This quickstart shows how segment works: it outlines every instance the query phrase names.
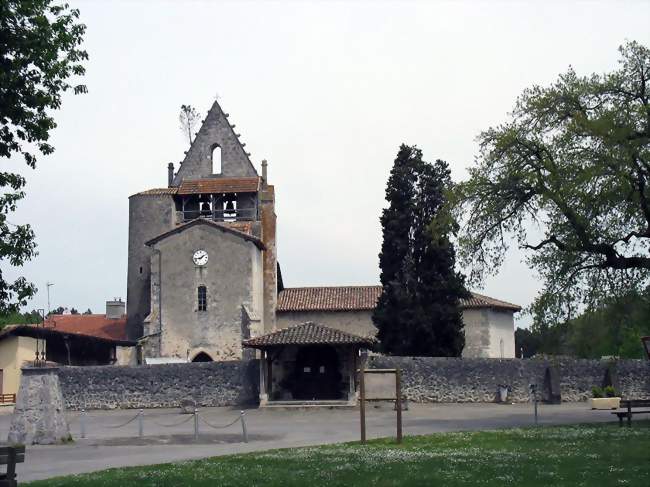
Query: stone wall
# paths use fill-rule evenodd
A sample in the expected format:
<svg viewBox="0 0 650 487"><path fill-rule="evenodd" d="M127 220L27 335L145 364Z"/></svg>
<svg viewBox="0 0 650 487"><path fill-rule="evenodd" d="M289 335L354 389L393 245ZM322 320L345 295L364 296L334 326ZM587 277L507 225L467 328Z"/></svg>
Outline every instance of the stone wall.
<svg viewBox="0 0 650 487"><path fill-rule="evenodd" d="M529 402L528 384L538 383L542 398L549 397L551 390L559 389L562 401L583 401L591 396L591 387L613 384L625 398L650 398L650 362L641 360L622 360L614 363L597 360L555 359L549 360L525 359L487 359L369 356L367 368L402 368L404 395L413 402L495 402L498 384L508 385L510 392L509 400L515 402ZM183 399L193 398L199 406L232 406L257 404L259 396L259 365L257 360L135 366L109 366L61 367L58 372L66 406L70 409L95 409L177 407ZM553 387L545 386L545 376L550 367L556 371L556 383Z"/></svg>
<svg viewBox="0 0 650 487"><path fill-rule="evenodd" d="M391 368L400 367L402 371L404 395L410 400L416 402L493 402L496 398L497 386L501 384L509 386L509 399L514 402L525 402L529 400L529 383L537 383L542 397L548 397L549 387L545 385L545 375L549 367L555 368L559 376L559 387L562 401L582 401L591 396L591 387L606 385L606 372L610 362L597 360L559 359L546 360L445 358L370 356L367 364L367 368ZM612 367L616 370L614 381L624 398L650 398L650 362L639 360L620 360Z"/></svg>
<svg viewBox="0 0 650 487"><path fill-rule="evenodd" d="M163 407L178 407L182 399L194 399L199 406L229 406L254 404L258 401L259 391L259 369L257 360L130 366L109 366L63 367L59 369L59 377L66 407L75 410L82 409L148 408Z"/></svg>

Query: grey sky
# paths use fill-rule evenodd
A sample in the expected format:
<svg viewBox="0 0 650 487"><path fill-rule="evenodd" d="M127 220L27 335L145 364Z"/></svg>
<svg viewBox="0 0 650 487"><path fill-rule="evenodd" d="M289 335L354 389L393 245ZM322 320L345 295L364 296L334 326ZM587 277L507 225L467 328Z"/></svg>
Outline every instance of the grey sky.
<svg viewBox="0 0 650 487"><path fill-rule="evenodd" d="M387 176L400 143L419 144L428 159L442 158L450 162L455 180L463 179L477 151L476 136L481 130L504 121L518 94L533 83L547 84L571 64L580 74L614 69L619 45L627 39L650 45L650 2L208 2L72 2L87 25L86 46L90 56L86 80L88 95L66 96L53 139L57 152L41 159L35 172L13 163L28 177L28 196L10 222L30 222L36 231L40 255L22 270L41 290L28 308L46 307L45 281L54 281L52 304L102 311L105 299L126 295L128 195L148 188L165 186L167 162L179 163L187 146L177 124L180 104L192 104L204 115L216 96L245 143L258 170L261 159L269 159L269 181L276 185L280 261L286 286L378 284L378 254L382 237L379 222ZM523 305L529 304L538 288L534 274L520 262L521 254L513 252L498 276L487 281L484 293Z"/></svg>

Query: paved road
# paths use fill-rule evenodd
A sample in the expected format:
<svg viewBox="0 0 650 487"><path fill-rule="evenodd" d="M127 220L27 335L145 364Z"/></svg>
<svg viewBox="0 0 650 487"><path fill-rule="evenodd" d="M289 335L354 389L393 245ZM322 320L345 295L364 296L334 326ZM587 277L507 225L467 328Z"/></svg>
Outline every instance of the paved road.
<svg viewBox="0 0 650 487"><path fill-rule="evenodd" d="M80 439L79 413L71 412L68 416L75 443L64 445L27 447L27 462L18 466L19 480L26 481L99 470L112 467L143 465L202 458L212 456L277 448L305 446L359 440L358 410L246 410L246 420L250 438L249 443L243 443L240 422L226 429L215 430L200 422L198 442L193 439L193 418L181 426L163 427L189 418L175 409L145 410L143 424L144 438L138 438L138 420L120 428L111 428L127 421L136 414L136 410L94 411L88 413L86 421L86 439ZM509 405L489 404L410 404L410 410L404 412L404 435L413 435L437 432L503 428L533 424L532 406L528 404ZM555 424L612 421L612 415L605 411L589 411L585 403L570 403L555 406L539 405L540 424ZM395 435L395 414L391 407L370 408L367 415L368 438ZM223 425L236 418L240 411L227 408L204 408L199 414L212 425ZM0 436L6 438L10 422L9 410L0 411Z"/></svg>

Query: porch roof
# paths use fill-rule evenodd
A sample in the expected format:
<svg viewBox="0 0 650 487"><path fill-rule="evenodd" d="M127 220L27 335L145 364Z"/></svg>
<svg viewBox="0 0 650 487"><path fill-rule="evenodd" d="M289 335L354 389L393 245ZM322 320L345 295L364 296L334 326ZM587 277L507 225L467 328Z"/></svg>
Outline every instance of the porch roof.
<svg viewBox="0 0 650 487"><path fill-rule="evenodd" d="M261 349L279 346L290 345L355 345L371 347L377 344L377 340L372 337L362 337L318 324L313 322L306 322L264 335L245 340L242 343L244 347Z"/></svg>

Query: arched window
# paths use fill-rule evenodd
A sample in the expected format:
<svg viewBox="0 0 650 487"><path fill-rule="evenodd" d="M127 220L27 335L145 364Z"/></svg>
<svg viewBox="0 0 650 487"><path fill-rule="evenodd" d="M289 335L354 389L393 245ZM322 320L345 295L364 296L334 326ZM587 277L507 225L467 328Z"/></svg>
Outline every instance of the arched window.
<svg viewBox="0 0 650 487"><path fill-rule="evenodd" d="M204 352L199 352L192 360L192 362L212 362L213 360L208 354Z"/></svg>
<svg viewBox="0 0 650 487"><path fill-rule="evenodd" d="M212 169L211 174L221 174L222 170L222 151L220 146L215 144L212 150L211 155Z"/></svg>
<svg viewBox="0 0 650 487"><path fill-rule="evenodd" d="M207 309L207 290L206 286L199 286L198 289L198 311L206 311Z"/></svg>

